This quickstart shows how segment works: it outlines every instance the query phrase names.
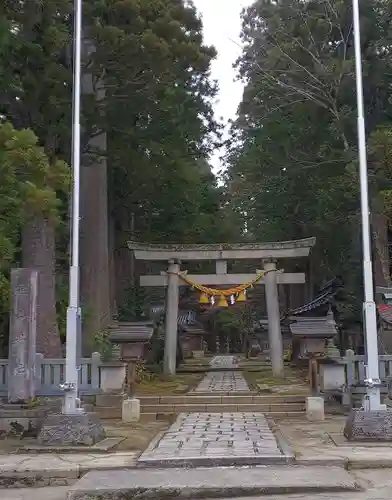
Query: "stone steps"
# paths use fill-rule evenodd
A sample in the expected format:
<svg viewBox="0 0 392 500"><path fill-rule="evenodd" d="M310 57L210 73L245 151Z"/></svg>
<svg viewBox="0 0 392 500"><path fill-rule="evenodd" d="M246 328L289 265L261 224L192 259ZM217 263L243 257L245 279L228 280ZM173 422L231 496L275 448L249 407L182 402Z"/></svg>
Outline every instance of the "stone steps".
<svg viewBox="0 0 392 500"><path fill-rule="evenodd" d="M302 403L284 403L262 404L258 403L252 404L208 404L196 403L194 404L167 404L145 405L141 405L141 413L196 413L200 412L207 413L222 413L245 412L258 412L263 413L285 411L304 411L306 406Z"/></svg>
<svg viewBox="0 0 392 500"><path fill-rule="evenodd" d="M262 395L249 393L245 395L231 394L218 395L209 393L204 395L169 395L139 396L141 408L141 418L148 422L161 417L171 416L181 413L223 413L246 412L257 412L276 417L293 416L302 415L305 411L305 396L295 395ZM121 409L123 396L114 394L103 394L96 397L96 411L102 419L121 419Z"/></svg>
<svg viewBox="0 0 392 500"><path fill-rule="evenodd" d="M303 396L290 395L284 396L276 395L276 396L252 394L244 395L230 394L232 395L216 395L211 393L208 395L199 395L163 396L139 396L141 405L164 404L172 404L176 405L181 404L250 404L268 404L301 403L305 403L305 397Z"/></svg>
<svg viewBox="0 0 392 500"><path fill-rule="evenodd" d="M305 411L304 406L300 409L289 406L284 407L280 406L274 408L266 406L260 409L260 405L247 405L243 408L232 404L233 408L227 405L216 405L210 408L207 406L202 409L191 409L186 406L178 407L168 406L165 408L157 407L157 411L152 411L154 408L145 408L150 411L145 411L140 414L140 422L148 422L158 420L169 420L181 412L213 413L230 412L262 412L265 416L276 419L289 417L292 418L303 416ZM121 408L117 407L97 407L95 411L102 420L121 420Z"/></svg>
<svg viewBox="0 0 392 500"><path fill-rule="evenodd" d="M121 420L122 416L121 408L117 407L98 407L95 411L99 416L101 420ZM175 414L167 413L169 414L157 413L140 413L140 423L146 423L155 421L160 420L167 421L171 421L175 416Z"/></svg>
<svg viewBox="0 0 392 500"><path fill-rule="evenodd" d="M172 395L136 396L140 401L141 406L150 405L173 405L196 404L209 405L224 404L282 404L301 403L305 404L306 397L302 395L260 395L256 393L233 394L228 393L216 394L207 393L199 394L195 394L177 395ZM96 396L96 407L120 407L124 396L116 394L101 394Z"/></svg>

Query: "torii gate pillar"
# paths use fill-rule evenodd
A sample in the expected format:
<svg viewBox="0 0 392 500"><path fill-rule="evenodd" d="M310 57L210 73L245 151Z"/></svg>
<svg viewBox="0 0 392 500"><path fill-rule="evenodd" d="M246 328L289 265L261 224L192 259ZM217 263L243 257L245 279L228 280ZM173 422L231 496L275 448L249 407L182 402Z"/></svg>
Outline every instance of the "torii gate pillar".
<svg viewBox="0 0 392 500"><path fill-rule="evenodd" d="M179 283L180 261L174 259L170 259L168 267L167 276L166 309L165 324L164 358L164 373L167 375L175 375L176 371L177 338L177 326L179 303Z"/></svg>
<svg viewBox="0 0 392 500"><path fill-rule="evenodd" d="M280 320L279 297L278 293L276 261L274 260L264 260L263 262L266 273L264 278L265 282L265 289L268 323L269 345L271 365L273 374L279 377L283 376L284 370L284 362L283 345L281 331Z"/></svg>

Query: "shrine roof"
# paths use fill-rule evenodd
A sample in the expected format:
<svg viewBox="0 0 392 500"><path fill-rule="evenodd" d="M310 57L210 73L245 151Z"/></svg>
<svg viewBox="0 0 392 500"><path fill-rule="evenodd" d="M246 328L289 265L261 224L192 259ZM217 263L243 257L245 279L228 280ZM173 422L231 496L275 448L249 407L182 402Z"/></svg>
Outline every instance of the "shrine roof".
<svg viewBox="0 0 392 500"><path fill-rule="evenodd" d="M180 310L178 313L178 319L177 321L178 325L189 325L194 323L196 319L196 312L192 310L184 311ZM164 314L165 312L165 306L162 304L158 305L155 305L151 307L151 314L158 315Z"/></svg>
<svg viewBox="0 0 392 500"><path fill-rule="evenodd" d="M327 316L322 318L298 318L298 320L294 322L289 325L291 331L294 336L305 337L333 337L337 333L337 329L335 321L330 319L331 318Z"/></svg>
<svg viewBox="0 0 392 500"><path fill-rule="evenodd" d="M202 326L202 325L201 325L197 323L191 325L185 324L181 324L180 326L181 330L185 333L192 334L206 334L206 332Z"/></svg>
<svg viewBox="0 0 392 500"><path fill-rule="evenodd" d="M152 336L154 329L153 322L118 322L113 324L109 326L109 338L111 342L119 343L138 342L145 342L149 341Z"/></svg>
<svg viewBox="0 0 392 500"><path fill-rule="evenodd" d="M315 298L309 302L300 307L293 310L289 311L288 315L293 316L298 316L307 312L314 310L323 305L330 303L335 296L342 288L343 284L339 278L334 278L324 285L319 291Z"/></svg>
<svg viewBox="0 0 392 500"><path fill-rule="evenodd" d="M389 324L392 324L392 305L384 304L380 304L377 306L378 312L382 320Z"/></svg>
<svg viewBox="0 0 392 500"><path fill-rule="evenodd" d="M336 293L335 291L326 291L308 303L296 309L289 312L290 315L295 316L311 311L325 304L329 303Z"/></svg>
<svg viewBox="0 0 392 500"><path fill-rule="evenodd" d="M187 260L213 260L236 259L245 259L260 258L264 259L273 258L292 258L305 257L309 255L311 249L316 243L315 237L305 239L276 242L244 243L202 244L153 244L131 241L127 242L128 248L133 251L136 259L141 260L168 260L172 259Z"/></svg>

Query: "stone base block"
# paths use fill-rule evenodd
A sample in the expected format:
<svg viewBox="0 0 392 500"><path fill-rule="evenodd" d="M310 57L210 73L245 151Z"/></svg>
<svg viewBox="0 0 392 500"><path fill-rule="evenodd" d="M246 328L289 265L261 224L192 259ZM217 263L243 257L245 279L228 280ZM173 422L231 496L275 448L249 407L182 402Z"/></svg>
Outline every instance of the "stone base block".
<svg viewBox="0 0 392 500"><path fill-rule="evenodd" d="M26 405L12 404L6 404L1 406L0 407L0 434L11 437L12 436L17 436L22 438L29 437L37 437L40 431L44 421L47 416L52 409L52 406L39 406L35 408L32 408Z"/></svg>
<svg viewBox="0 0 392 500"><path fill-rule="evenodd" d="M325 417L324 404L324 399L321 397L308 397L306 400L306 416L309 421L323 421Z"/></svg>
<svg viewBox="0 0 392 500"><path fill-rule="evenodd" d="M122 405L122 421L130 423L131 422L136 422L140 420L140 400L135 398L131 398L123 400Z"/></svg>
<svg viewBox="0 0 392 500"><path fill-rule="evenodd" d="M346 422L344 432L344 436L351 441L392 441L392 409L376 411L366 411L362 409L357 410L353 409L350 413Z"/></svg>
<svg viewBox="0 0 392 500"><path fill-rule="evenodd" d="M114 361L101 364L100 368L101 374L101 382L100 386L103 392L106 393L118 392L122 390L124 386L124 382L126 377L126 364L124 363Z"/></svg>
<svg viewBox="0 0 392 500"><path fill-rule="evenodd" d="M53 414L48 416L45 421L38 438L38 442L43 445L66 445L70 446L79 445L93 445L106 437L104 429L97 414L93 413L82 413L73 415Z"/></svg>

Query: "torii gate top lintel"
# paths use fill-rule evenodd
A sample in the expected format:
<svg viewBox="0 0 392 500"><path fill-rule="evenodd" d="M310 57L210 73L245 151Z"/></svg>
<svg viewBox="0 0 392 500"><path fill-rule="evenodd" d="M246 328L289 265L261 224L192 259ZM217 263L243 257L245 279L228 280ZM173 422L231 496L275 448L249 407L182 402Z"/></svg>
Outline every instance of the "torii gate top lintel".
<svg viewBox="0 0 392 500"><path fill-rule="evenodd" d="M291 258L307 257L311 249L316 243L316 237L303 239L279 242L259 243L236 243L214 244L199 244L195 245L191 244L152 244L128 241L128 248L133 251L137 260L144 260L167 261L171 259L183 260L186 261L240 259L268 259Z"/></svg>

